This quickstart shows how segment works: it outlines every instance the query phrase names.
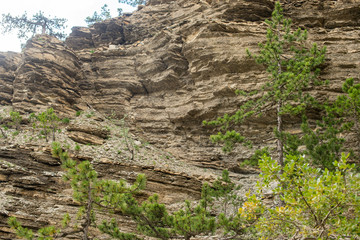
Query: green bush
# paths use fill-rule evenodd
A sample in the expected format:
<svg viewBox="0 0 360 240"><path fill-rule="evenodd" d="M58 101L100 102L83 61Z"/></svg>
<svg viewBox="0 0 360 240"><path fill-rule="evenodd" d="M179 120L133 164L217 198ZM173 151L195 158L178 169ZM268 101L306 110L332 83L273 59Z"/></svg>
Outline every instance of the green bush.
<svg viewBox="0 0 360 240"><path fill-rule="evenodd" d="M347 163L347 156L343 155L340 160L333 163L335 167L335 172L312 167L307 159L299 156L287 156L285 167L280 166L276 161L265 155L259 163L262 172L260 176L261 180L258 184L258 197L254 196L243 205L239 210L239 215L248 219L254 221L255 230L256 234L259 239L357 239L360 235L360 200L359 196L360 192L360 174L354 171L354 166ZM274 196L278 196L282 199L278 206L269 206L258 200L266 198L262 195L269 192L270 190Z"/></svg>
<svg viewBox="0 0 360 240"><path fill-rule="evenodd" d="M70 123L70 119L68 118L63 118L62 121L63 123L68 124Z"/></svg>
<svg viewBox="0 0 360 240"><path fill-rule="evenodd" d="M76 143L74 150L76 151L80 151L81 148L79 144Z"/></svg>

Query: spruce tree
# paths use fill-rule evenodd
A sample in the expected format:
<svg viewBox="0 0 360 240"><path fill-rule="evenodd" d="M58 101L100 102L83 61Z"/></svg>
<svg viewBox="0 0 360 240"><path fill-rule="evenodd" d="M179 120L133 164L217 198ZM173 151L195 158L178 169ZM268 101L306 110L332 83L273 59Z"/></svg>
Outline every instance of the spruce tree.
<svg viewBox="0 0 360 240"><path fill-rule="evenodd" d="M214 121L204 121L204 124L221 126L221 131L216 135L212 135L211 138L214 142L224 142L223 150L230 152L236 142L247 143L245 137L240 133L229 129L232 124L242 124L251 117L258 117L271 111L275 111L276 115L276 122L275 135L277 143L277 152L279 165L283 166L284 150L284 137L285 133L283 123L284 114L298 114L302 112L307 108L313 99L305 90L312 85L322 84L317 78L320 72L318 66L324 62L325 47L320 50L315 43L310 49L306 47L307 31L300 28L292 32L292 21L283 17L283 10L280 3L276 1L274 10L271 19L265 21L267 25L266 43L259 43L260 52L257 56L247 51L248 55L254 59L259 64L264 65L269 75L269 79L262 86L261 91L257 91L249 93L242 91L237 91L237 93L248 97L247 102L240 107L235 114L226 114Z"/></svg>

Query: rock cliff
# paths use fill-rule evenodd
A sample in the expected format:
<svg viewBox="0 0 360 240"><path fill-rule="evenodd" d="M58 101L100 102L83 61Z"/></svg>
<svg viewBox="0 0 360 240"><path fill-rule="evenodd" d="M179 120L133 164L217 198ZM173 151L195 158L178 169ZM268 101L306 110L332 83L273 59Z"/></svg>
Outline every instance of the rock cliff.
<svg viewBox="0 0 360 240"><path fill-rule="evenodd" d="M225 113L233 112L245 100L234 93L235 89L250 90L257 89L267 76L263 69L246 56L245 47L256 53L258 42L263 41L266 33L265 19L271 16L274 0L149 0L147 5L131 14L97 23L88 28L76 27L64 43L47 36L37 36L28 42L22 53L0 53L0 104L28 113L45 109L51 106L65 116L74 116L77 110L97 112L99 118L90 117L93 121L83 128L83 121L69 129L63 137L68 142L74 141L81 142L80 138L87 139L94 134L89 125L103 124L107 116L121 118L126 115L134 138L151 143L156 161L161 162L160 155L171 154L173 161L184 163L183 168L195 168L186 173L173 164L163 164L158 168L144 162L114 161L116 153L107 153L82 156L98 162L95 166L104 177L124 177L131 180L135 173L146 173L149 177L149 192L166 192L162 199L169 204L196 195L204 179L211 180L218 170L229 168L238 179L243 179L243 170L237 164L250 156L250 150L238 146L233 153L226 155L207 139L212 130L202 126L202 121L212 119ZM38 227L47 223L55 223L66 208L72 205L68 186L61 181L61 170L56 160L51 158L49 150L44 143L30 145L21 140L17 145L4 142L0 152L0 184L3 190L0 196L0 239L12 239L5 222L7 217L13 214L26 221L27 226ZM341 92L341 84L348 76L357 79L360 66L360 0L283 0L284 14L293 19L295 26L308 29L310 41L327 46L327 59L322 71L321 78L330 80L330 86L309 90L319 97L333 99ZM274 146L273 129L274 123L270 115L253 121L242 127L256 146ZM99 147L112 147L117 143L98 137ZM289 118L286 122L289 131L296 131L299 123ZM252 181L253 175L248 175L247 181ZM164 153L159 154L156 149L161 149Z"/></svg>

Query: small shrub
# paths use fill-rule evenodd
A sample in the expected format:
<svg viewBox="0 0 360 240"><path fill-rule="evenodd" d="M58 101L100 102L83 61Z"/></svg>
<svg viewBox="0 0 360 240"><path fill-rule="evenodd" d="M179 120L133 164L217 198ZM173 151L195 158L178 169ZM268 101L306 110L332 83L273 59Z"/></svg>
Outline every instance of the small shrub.
<svg viewBox="0 0 360 240"><path fill-rule="evenodd" d="M267 147L256 150L255 152L249 159L245 160L241 163L240 162L240 166L252 166L257 167L258 165L259 160L265 153L265 155L269 155L269 151L268 147Z"/></svg>
<svg viewBox="0 0 360 240"><path fill-rule="evenodd" d="M70 123L70 119L68 118L63 118L62 121L63 123L68 124Z"/></svg>
<svg viewBox="0 0 360 240"><path fill-rule="evenodd" d="M258 191L261 196L264 192L263 190L273 185L272 192L280 197L283 202L282 206L274 207L269 207L263 204L252 201L247 201L247 206L251 205L263 208L262 214L253 217L257 219L255 226L257 234L261 234L261 239L358 239L360 232L359 224L360 218L360 201L359 197L360 189L360 175L354 171L355 164L351 165L347 163L348 156L343 155L339 161L334 161L334 171L324 170L312 166L308 164L308 160L302 157L287 155L285 167L281 167L276 161L266 155L258 162L262 172L260 176L261 180L258 184ZM247 210L243 207L239 209L239 213L244 214L250 214L247 212L243 212L240 210Z"/></svg>
<svg viewBox="0 0 360 240"><path fill-rule="evenodd" d="M138 152L139 152L140 148L139 146L134 144L134 149Z"/></svg>
<svg viewBox="0 0 360 240"><path fill-rule="evenodd" d="M81 148L79 147L81 146L76 143L75 148L74 147L75 151L80 151Z"/></svg>
<svg viewBox="0 0 360 240"><path fill-rule="evenodd" d="M22 117L19 112L11 111L10 114L11 122L10 124L16 127L14 128L17 130L21 129L20 128L20 126L22 119Z"/></svg>

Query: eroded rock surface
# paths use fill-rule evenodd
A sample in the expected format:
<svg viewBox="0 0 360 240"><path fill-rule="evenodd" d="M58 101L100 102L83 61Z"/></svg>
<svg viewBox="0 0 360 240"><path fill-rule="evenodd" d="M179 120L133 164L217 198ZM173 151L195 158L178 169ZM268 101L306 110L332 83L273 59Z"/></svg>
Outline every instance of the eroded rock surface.
<svg viewBox="0 0 360 240"><path fill-rule="evenodd" d="M207 139L212 130L201 126L202 121L236 111L236 107L242 104L243 98L234 94L235 89L250 91L257 89L267 77L263 68L247 57L245 50L247 48L254 52L258 51L257 44L265 39L266 27L263 20L271 16L274 1L269 0L249 1L245 0L233 1L197 1L180 0L176 1L150 1L148 5L129 16L112 19L89 28L76 29L69 39L74 42L84 41L84 35L95 49L80 49L78 45L73 47L82 61L86 77L81 83L81 93L90 105L106 114L114 112L119 116L126 114L130 116L133 129L151 142L164 148L181 158L203 167L207 166L217 168L228 167L236 169L237 162L249 158L251 151L240 146L233 154L225 155ZM327 60L323 67L321 78L330 80L329 87L318 89L311 89L312 93L323 99L333 100L341 91L342 82L349 77L358 77L357 69L360 65L360 57L358 37L360 33L359 21L357 17L360 13L360 1L342 1L283 1L285 14L293 19L295 26L306 27L309 31L310 41L315 41L320 47L326 45L328 50ZM262 145L273 146L273 116L269 113L264 118L257 119L242 127L248 137L255 142L255 147ZM299 125L293 119L286 119L287 129L295 132ZM118 26L117 36L110 30L114 25Z"/></svg>
<svg viewBox="0 0 360 240"><path fill-rule="evenodd" d="M39 111L50 106L72 117L76 110L90 108L102 113L104 117L121 118L126 115L133 135L171 154L174 160L186 163L186 167L200 166L197 178L175 171L170 165L166 170L139 163L113 163L118 157L116 152L109 153L115 144L102 133L97 133L88 126L71 126L66 134L73 134L75 138L89 139L88 134L96 138L99 143L98 158L91 156L93 150L88 146L91 154L84 156L77 156L79 160L87 159L93 161L101 176L111 178L124 177L132 181L137 173L146 173L149 179L149 190L145 195L162 191L161 200L169 204L198 195L202 180L207 180L205 170L228 168L238 173L244 172L237 164L251 155L252 150L239 146L229 155L222 154L220 147L209 142L209 136L215 130L202 126L202 121L233 112L246 100L233 92L237 89L249 91L258 89L267 76L263 68L246 56L245 48L257 53L257 44L265 39L266 29L264 19L271 17L274 0L150 0L146 6L131 14L97 23L89 28L75 27L65 43L46 36L35 37L30 41L22 54L0 53L0 103L25 112ZM35 228L58 221L65 210L75 211L69 186L60 180L62 172L58 161L52 158L49 151L40 151L36 147L24 148L17 146L10 147L4 142L4 147L0 149L0 185L3 190L0 194L0 234L3 239L13 238L5 222L8 216L17 216L28 226ZM309 90L313 94L323 99L334 100L341 91L342 82L349 77L354 77L357 82L360 65L360 0L283 0L284 14L292 18L296 27L308 28L310 41L316 42L320 46L327 46L327 58L322 70L321 78L330 80L329 86ZM273 136L274 116L270 112L260 119L253 119L240 127L253 142L255 147L274 146L275 140ZM296 133L299 126L297 119L284 119L288 131ZM250 181L252 174L247 178L239 174L241 181ZM313 113L311 117L317 119L317 113ZM130 227L126 219L124 227Z"/></svg>
<svg viewBox="0 0 360 240"><path fill-rule="evenodd" d="M8 53L0 53L0 104L3 105L10 105L13 94L13 84L15 77L15 72L19 65L21 60L21 55L18 53L10 52L6 52Z"/></svg>
<svg viewBox="0 0 360 240"><path fill-rule="evenodd" d="M32 111L36 112L43 111L45 108L52 107L59 112L64 113L73 113L78 107L80 97L77 81L82 77L81 74L82 73L80 63L76 56L71 50L66 48L63 43L55 38L44 35L37 35L28 41L22 53L22 60L16 71L13 83L13 92L11 102L14 107L23 112L27 112Z"/></svg>

